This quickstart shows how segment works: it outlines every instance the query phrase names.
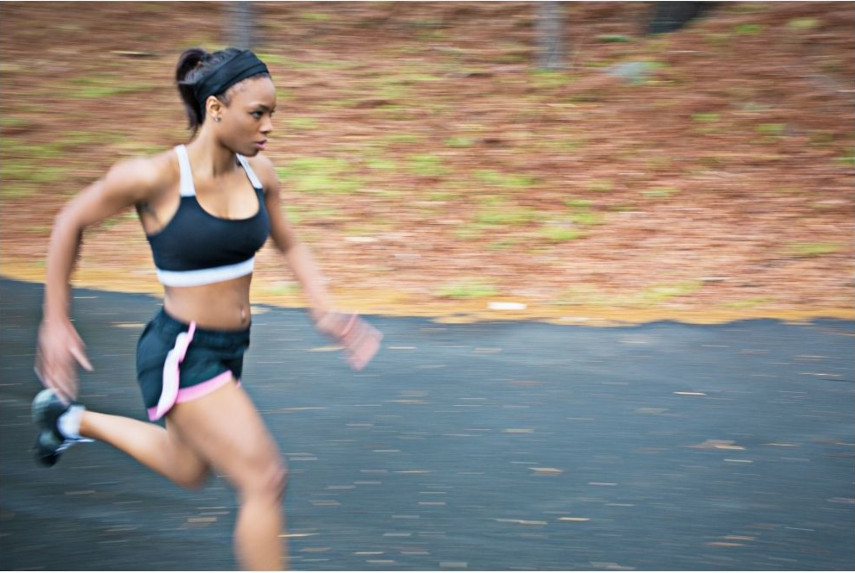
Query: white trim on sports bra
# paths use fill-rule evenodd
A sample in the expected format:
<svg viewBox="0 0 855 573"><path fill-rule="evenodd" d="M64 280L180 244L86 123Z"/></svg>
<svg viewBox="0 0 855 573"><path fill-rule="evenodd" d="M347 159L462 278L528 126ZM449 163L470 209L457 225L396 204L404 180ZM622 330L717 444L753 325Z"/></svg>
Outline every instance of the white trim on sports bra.
<svg viewBox="0 0 855 573"><path fill-rule="evenodd" d="M192 169L189 160L188 153L184 145L179 145L175 147L175 151L178 157L180 172L180 196L185 197L190 197L195 196L195 188L192 175Z"/></svg>
<svg viewBox="0 0 855 573"><path fill-rule="evenodd" d="M180 176L180 187L179 192L182 197L191 197L196 195L191 166L186 146L182 144L174 147L179 160ZM236 154L237 159L244 170L253 188L258 189L263 189L263 186L246 158L240 154Z"/></svg>
<svg viewBox="0 0 855 573"><path fill-rule="evenodd" d="M200 286L229 280L250 274L254 269L254 256L249 259L239 263L204 269L184 271L168 271L160 269L156 269L158 279L164 286L179 287Z"/></svg>

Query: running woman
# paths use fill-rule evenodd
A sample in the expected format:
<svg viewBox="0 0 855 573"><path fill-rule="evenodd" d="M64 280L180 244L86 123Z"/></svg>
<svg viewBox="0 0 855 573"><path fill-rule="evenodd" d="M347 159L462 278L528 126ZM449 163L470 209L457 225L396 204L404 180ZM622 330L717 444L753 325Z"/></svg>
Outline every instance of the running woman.
<svg viewBox="0 0 855 573"><path fill-rule="evenodd" d="M280 208L280 184L271 161L262 154L273 129L272 117L276 107L275 89L266 65L251 51L230 48L212 53L195 47L181 54L176 71L177 86L188 115L192 137L188 143L151 157L121 161L70 201L56 218L48 252L46 284L35 369L44 387L33 401L33 416L40 429L36 444L36 459L51 467L67 447L80 441L99 440L118 448L182 487L200 488L213 470L223 474L237 491L240 505L234 533L235 554L242 570L274 570L287 566L287 553L280 537L285 525L282 504L286 483L286 465L274 440L240 382L244 354L250 342L250 285L256 251L270 238L301 285L311 305L310 315L319 331L341 343L352 368L362 369L378 350L382 334L355 315L335 312L311 251L299 241ZM152 250L157 275L164 288L163 307L145 328L137 346L137 375L150 423L92 411L78 402L77 366L92 370L82 341L70 319L70 280L84 229L134 206Z"/></svg>

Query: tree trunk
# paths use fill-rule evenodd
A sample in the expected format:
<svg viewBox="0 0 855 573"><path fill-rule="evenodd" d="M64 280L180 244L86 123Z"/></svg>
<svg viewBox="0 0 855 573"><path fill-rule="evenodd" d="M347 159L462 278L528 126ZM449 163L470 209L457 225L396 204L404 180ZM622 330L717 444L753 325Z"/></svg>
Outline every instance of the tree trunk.
<svg viewBox="0 0 855 573"><path fill-rule="evenodd" d="M554 71L563 69L565 65L563 34L563 8L560 2L554 1L538 2L537 26L539 47L538 54L538 66L541 70Z"/></svg>
<svg viewBox="0 0 855 573"><path fill-rule="evenodd" d="M231 1L226 3L224 14L226 20L225 25L225 33L229 46L244 49L252 49L255 40L253 32L253 3L246 1Z"/></svg>

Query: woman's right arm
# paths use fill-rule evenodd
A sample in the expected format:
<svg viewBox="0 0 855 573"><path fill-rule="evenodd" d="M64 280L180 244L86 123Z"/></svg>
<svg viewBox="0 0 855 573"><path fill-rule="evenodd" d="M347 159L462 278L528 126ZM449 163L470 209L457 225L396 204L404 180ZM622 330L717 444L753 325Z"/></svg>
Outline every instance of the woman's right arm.
<svg viewBox="0 0 855 573"><path fill-rule="evenodd" d="M121 162L112 167L105 177L88 186L65 205L55 219L48 250L42 322L40 326L35 368L37 376L46 387L54 389L63 401L68 402L77 396L77 363L89 370L93 369L85 353L85 347L70 319L71 309L70 279L85 229L121 212L133 205L148 201L162 186L164 168L162 159L136 159Z"/></svg>

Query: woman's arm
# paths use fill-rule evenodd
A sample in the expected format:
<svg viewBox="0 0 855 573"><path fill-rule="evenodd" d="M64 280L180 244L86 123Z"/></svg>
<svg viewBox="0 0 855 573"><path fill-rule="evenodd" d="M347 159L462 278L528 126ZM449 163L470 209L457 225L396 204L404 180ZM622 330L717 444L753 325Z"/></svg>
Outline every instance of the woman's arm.
<svg viewBox="0 0 855 573"><path fill-rule="evenodd" d="M340 342L345 347L350 365L355 369L362 369L373 357L378 350L382 336L377 330L354 314L334 312L332 300L325 286L325 280L309 248L300 241L281 209L281 185L269 160L263 157L255 160L260 165L257 171L265 187L265 202L270 222L272 240L277 249L282 253L310 302L311 309L310 313L318 330Z"/></svg>
<svg viewBox="0 0 855 573"><path fill-rule="evenodd" d="M66 204L55 219L48 250L42 322L40 326L35 369L44 386L54 389L63 401L71 401L77 396L77 381L76 368L78 363L88 370L93 369L85 353L85 347L70 320L70 279L79 251L85 229L138 203L147 200L158 187L158 166L155 160L138 159L122 162L112 167L105 177L88 186Z"/></svg>
<svg viewBox="0 0 855 573"><path fill-rule="evenodd" d="M287 264L294 274L310 304L312 317L317 321L333 310L333 304L325 284L325 280L310 249L300 241L296 233L281 209L280 186L277 180L274 184L266 188L265 200L271 228L271 238L275 247L284 255Z"/></svg>

